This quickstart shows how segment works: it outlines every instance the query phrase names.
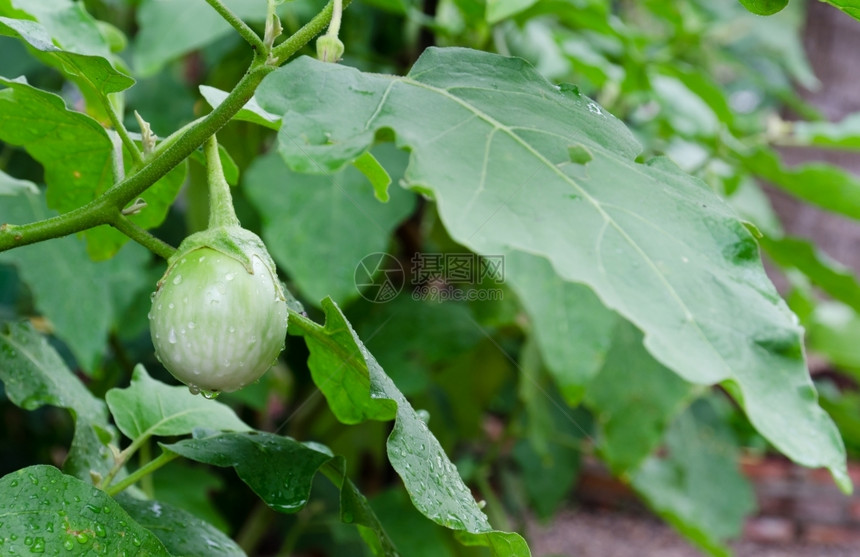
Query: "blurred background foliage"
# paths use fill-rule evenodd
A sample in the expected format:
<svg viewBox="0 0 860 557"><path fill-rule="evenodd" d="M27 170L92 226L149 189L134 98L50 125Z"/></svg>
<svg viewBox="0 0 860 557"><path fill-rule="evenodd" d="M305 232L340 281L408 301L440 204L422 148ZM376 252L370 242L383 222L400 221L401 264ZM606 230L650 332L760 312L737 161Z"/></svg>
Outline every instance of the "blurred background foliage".
<svg viewBox="0 0 860 557"><path fill-rule="evenodd" d="M719 555L726 539L738 535L743 517L755 508L750 488L737 469L738 454L765 454L769 449L721 389L693 388L655 362L641 346L641 333L619 323L612 346L603 349L604 365L573 409L545 371L521 304L507 288L501 301L432 303L402 296L387 305L365 302L354 287L354 267L365 253L394 253L408 271L415 253L464 253L447 235L432 202L396 187L388 204L378 204L364 178L352 169L333 178L292 174L270 150L275 132L252 123L234 121L218 136L235 164L237 213L245 226L261 232L288 283L316 318L318 300L330 293L345 310L362 339L415 407L429 411L430 426L499 529L520 529L528 515L548 520L571 499L582 458L598 456L660 514L699 546ZM762 183L832 213L860 218L860 182L843 168L823 163L789 166L783 159L782 148L804 146L853 151L860 148L860 115L833 124L798 92L820 86L801 42L807 6L796 0L774 17L755 17L734 1L583 0L355 0L346 13L341 37L347 46L344 63L367 71L404 74L427 45L464 46L525 58L551 81L572 83L629 125L645 148L641 159L663 153L729 200L758 236L776 282L807 330L807 348L816 366L821 402L839 427L851 456L860 456L860 286L853 270L830 259L813 240L788 235ZM110 261L92 262L79 238L68 238L0 255L0 321L27 317L42 331L97 395L127 383L134 363L141 362L160 379L170 380L153 356L146 318L150 293L164 266L138 245L128 244ZM139 79L125 97L127 116L138 110L162 138L210 109L197 86L231 89L249 61L248 47L199 0L84 0L85 9L100 21L119 58ZM304 343L290 336L283 360L259 383L223 398L256 428L323 442L343 456L394 540L418 556L479 555L482 550L454 544L449 532L424 519L408 504L383 456L388 424L373 422L347 427L337 422L308 376ZM311 549L325 555L357 555L363 550L354 530L337 520L337 491L320 482L308 507L294 516L275 515L239 484L232 471L175 462L154 477L157 497L191 511L234 536L249 554L264 555ZM61 462L73 431L66 412L52 407L26 413L3 399L0 438L0 475L34 462ZM191 158L181 196L156 234L176 246L186 234L203 228L207 216L205 174L199 159ZM0 36L0 76L26 76L31 84L59 93L70 106L83 107L81 92L12 39ZM41 167L21 149L0 143L0 169L21 180L44 183ZM295 0L279 8L288 34L319 10L321 1ZM15 207L0 197L0 220L34 220L45 208ZM397 182L407 155L385 146L376 153ZM230 3L260 31L265 2ZM689 506L710 511L694 516L682 512ZM380 226L367 226L368 213Z"/></svg>

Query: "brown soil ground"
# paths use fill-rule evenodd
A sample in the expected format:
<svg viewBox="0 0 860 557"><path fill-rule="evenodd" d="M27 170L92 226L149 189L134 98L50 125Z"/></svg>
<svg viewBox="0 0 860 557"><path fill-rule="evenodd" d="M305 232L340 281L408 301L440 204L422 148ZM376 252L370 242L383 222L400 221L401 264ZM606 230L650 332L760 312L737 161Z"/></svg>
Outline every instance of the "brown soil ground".
<svg viewBox="0 0 860 557"><path fill-rule="evenodd" d="M704 554L692 547L670 528L652 517L613 512L587 511L561 511L549 524L543 525L533 521L529 525L529 542L535 557L700 557ZM733 545L736 557L860 557L860 546L835 546L800 544L785 545L739 542Z"/></svg>

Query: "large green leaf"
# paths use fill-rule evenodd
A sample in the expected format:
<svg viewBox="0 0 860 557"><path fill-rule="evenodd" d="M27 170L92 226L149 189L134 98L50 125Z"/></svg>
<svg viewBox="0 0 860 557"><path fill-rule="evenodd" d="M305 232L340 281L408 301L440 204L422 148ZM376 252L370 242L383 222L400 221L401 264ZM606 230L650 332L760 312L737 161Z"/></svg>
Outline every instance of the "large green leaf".
<svg viewBox="0 0 860 557"><path fill-rule="evenodd" d="M81 241L72 236L21 247L0 254L0 261L14 263L18 269L23 280L33 292L36 307L52 324L54 334L67 343L81 367L88 371L94 370L101 360L112 319L112 302L106 276L91 262ZM0 206L0 222L25 223L43 219L54 215L45 206L44 196L27 194L4 199Z"/></svg>
<svg viewBox="0 0 860 557"><path fill-rule="evenodd" d="M115 68L107 58L63 50L54 45L51 36L45 27L38 22L0 17L0 34L15 37L40 53L40 59L66 74L80 86L88 99L107 99L107 94L123 91L134 85L135 80Z"/></svg>
<svg viewBox="0 0 860 557"><path fill-rule="evenodd" d="M245 553L234 541L213 526L188 512L159 501L137 499L126 494L121 494L117 499L118 503L137 523L151 531L164 545L171 555L198 555L204 552L207 557L244 557Z"/></svg>
<svg viewBox="0 0 860 557"><path fill-rule="evenodd" d="M355 276L356 267L366 255L386 251L392 231L413 211L415 196L405 191L393 191L390 202L382 204L374 200L372 186L360 172L353 168L334 175L308 175L291 172L276 152L256 160L245 176L245 187L251 201L261 213L263 220L262 236L275 261L288 272L306 299L316 301L329 295L342 304L359 296ZM389 146L376 153L394 176L402 175L406 162L404 155Z"/></svg>
<svg viewBox="0 0 860 557"><path fill-rule="evenodd" d="M738 448L724 421L719 420L707 399L696 403L690 410L677 418L666 436L667 455L652 456L633 474L632 485L656 512L689 539L713 556L728 556L732 553L725 545L726 540L739 536L745 517L755 509L755 501L751 486L737 468Z"/></svg>
<svg viewBox="0 0 860 557"><path fill-rule="evenodd" d="M190 393L187 387L167 385L151 378L140 363L134 370L130 386L124 389L114 388L106 393L105 399L118 427L123 434L133 440L143 436L166 436L190 434L196 427L205 427L222 430L241 431L250 430L249 426L242 422L229 406Z"/></svg>
<svg viewBox="0 0 860 557"><path fill-rule="evenodd" d="M169 557L170 553L152 533L138 524L107 494L74 477L63 474L54 467L39 465L21 469L0 478L0 551L4 555L43 553L49 555L141 555Z"/></svg>
<svg viewBox="0 0 860 557"><path fill-rule="evenodd" d="M39 22L46 30L50 38L49 43L54 43L61 49L82 54L110 58L110 43L100 29L97 22L87 11L83 4L74 0L41 0L37 2L30 0L0 0L0 15L21 19L33 19Z"/></svg>
<svg viewBox="0 0 860 557"><path fill-rule="evenodd" d="M696 390L652 358L643 348L641 333L629 324L621 322L616 329L612 344L604 366L588 387L585 403L593 411L598 427L598 451L616 475L624 474L638 467L653 451L663 438L665 431L675 416L681 412Z"/></svg>
<svg viewBox="0 0 860 557"><path fill-rule="evenodd" d="M115 432L108 422L107 408L103 402L91 394L81 382L66 366L59 355L37 331L27 324L19 323L7 325L0 334L0 378L4 385L6 396L15 404L26 410L34 410L45 405L50 405L68 409L73 415L75 422L75 432L64 468L70 473L81 479L91 480L91 471L104 476L113 464L112 455L105 441L99 437L99 432L113 438Z"/></svg>
<svg viewBox="0 0 860 557"><path fill-rule="evenodd" d="M67 109L62 98L31 86L22 78L14 80L0 78L0 84L7 87L0 91L0 140L24 147L30 155L45 167L45 181L48 186L47 199L50 207L64 213L80 206L93 199L95 193L104 191L114 183L116 172L113 156L114 146L106 131L98 122L82 113Z"/></svg>
<svg viewBox="0 0 860 557"><path fill-rule="evenodd" d="M345 464L342 458L335 457L322 446L310 443L303 444L292 439L265 432L223 433L218 434L207 430L196 430L194 438L162 446L166 450L196 461L220 467L233 467L239 476L270 508L283 513L296 513L307 504L314 479L318 471L322 471L341 491L341 516L344 522L353 523L372 532L376 540L371 545L376 556L394 557L398 553L365 499L345 475Z"/></svg>
<svg viewBox="0 0 860 557"><path fill-rule="evenodd" d="M308 362L315 382L326 397L333 412L343 423L354 423L368 419L395 419L395 424L387 442L387 454L392 466L401 478L416 508L436 523L457 531L464 544L488 546L496 556L517 557L530 555L527 543L517 534L493 530L457 471L428 427L361 342L335 303L328 298L321 303L326 315L325 327L295 313L290 314L290 331L304 336L311 352ZM345 390L342 385L356 386Z"/></svg>
<svg viewBox="0 0 860 557"><path fill-rule="evenodd" d="M411 149L411 160L404 183L435 198L440 215L453 239L481 254L526 252L547 258L562 281L588 284L605 304L644 331L646 347L659 361L689 381L702 384L731 382L753 425L786 455L806 466L827 466L844 489L849 489L843 445L834 424L815 402L817 396L806 369L799 325L763 272L754 239L730 207L702 183L686 175L665 158L635 164L640 146L623 124L573 89L551 85L522 60L462 49L428 49L406 77L362 73L352 68L301 58L268 76L256 94L259 102L269 112L284 114L279 149L290 167L303 172L336 171L367 151L380 130L393 129L399 146ZM585 151L594 157L586 164L571 163L571 154Z"/></svg>
<svg viewBox="0 0 860 557"><path fill-rule="evenodd" d="M0 140L24 147L30 155L44 166L48 206L62 213L67 212L82 206L110 188L120 174L119 160L114 156L116 145L103 127L95 120L82 113L67 109L62 98L31 86L23 78L11 80L0 77L0 83L8 88L0 90ZM147 206L129 219L145 228L155 227L163 221L184 180L186 165L180 164L140 196ZM89 254L98 259L104 259L114 254L128 238L106 225L86 231Z"/></svg>

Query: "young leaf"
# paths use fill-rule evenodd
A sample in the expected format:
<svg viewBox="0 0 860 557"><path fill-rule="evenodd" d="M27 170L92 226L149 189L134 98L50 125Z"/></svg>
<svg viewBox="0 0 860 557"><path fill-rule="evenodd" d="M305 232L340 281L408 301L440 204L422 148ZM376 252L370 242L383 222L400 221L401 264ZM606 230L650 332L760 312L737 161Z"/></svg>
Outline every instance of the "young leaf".
<svg viewBox="0 0 860 557"><path fill-rule="evenodd" d="M387 453L390 462L402 479L416 509L436 523L456 531L463 544L487 546L499 557L517 557L530 555L527 543L517 534L493 530L457 471L425 423L363 345L336 304L329 297L321 303L327 319L324 327L296 313L290 313L291 332L304 336L311 353L308 362L314 381L326 397L333 412L343 423L354 423L368 419L395 419L395 424L387 442ZM342 385L354 385L345 390Z"/></svg>
<svg viewBox="0 0 860 557"><path fill-rule="evenodd" d="M241 479L272 509L284 513L298 512L307 504L314 478L318 471L322 471L341 491L341 516L344 522L354 523L370 530L376 539L372 547L378 550L375 554L380 556L395 557L397 552L364 498L346 477L343 459L334 456L323 447L312 443L302 444L290 438L257 431L241 433L217 433L202 429L196 431L194 439L188 439L169 445L161 444L162 448L192 460L220 467L233 467Z"/></svg>
<svg viewBox="0 0 860 557"><path fill-rule="evenodd" d="M0 34L9 36L19 39L39 53L39 59L67 75L81 87L83 93L88 100L87 105L97 113L104 110L104 103L108 94L124 91L134 85L134 79L119 71L104 57L77 53L63 50L53 45L52 38L44 26L37 22L0 17Z"/></svg>
<svg viewBox="0 0 860 557"><path fill-rule="evenodd" d="M82 555L145 555L169 557L170 553L152 533L134 521L113 498L90 484L62 473L52 466L38 465L21 469L0 478L0 518L0 550L4 555L42 553L49 555L71 554Z"/></svg>
<svg viewBox="0 0 860 557"><path fill-rule="evenodd" d="M187 387L169 386L151 378L141 364L135 367L130 386L124 389L112 389L106 393L105 399L117 425L124 435L133 440L143 436L166 436L190 434L196 427L206 427L220 430L249 431L249 427L241 421L232 409L224 404L191 394Z"/></svg>
<svg viewBox="0 0 860 557"><path fill-rule="evenodd" d="M800 327L764 273L754 239L730 207L702 183L682 172L666 158L635 164L640 146L623 124L593 102L569 88L554 87L523 61L482 52L453 49L428 49L405 77L363 73L351 68L302 58L267 76L256 96L267 111L284 114L278 149L293 169L310 172L338 170L371 147L379 130L394 130L398 145L412 151L404 183L434 197L451 238L480 254L525 252L546 257L562 281L588 284L607 307L617 312L643 330L649 353L688 381L705 384L733 381L752 424L783 453L805 466L827 466L843 489L850 489L843 444L832 421L819 406L804 360ZM568 145L584 144L595 157L584 167L569 162Z"/></svg>
<svg viewBox="0 0 860 557"><path fill-rule="evenodd" d="M676 419L666 436L667 456L652 456L633 474L632 485L654 510L688 539L712 555L728 557L731 553L724 545L726 540L740 535L744 518L754 510L755 502L751 486L737 468L737 446L724 422L714 418L708 401L699 401L688 411Z"/></svg>
<svg viewBox="0 0 860 557"><path fill-rule="evenodd" d="M94 427L114 438L115 430L109 425L106 405L91 394L66 366L59 355L38 332L29 325L17 323L6 325L0 335L0 379L3 383L6 395L13 403L26 410L34 410L45 405L50 405L68 409L75 419L75 432L64 468L69 473L81 479L91 481L91 471L105 476L113 464L112 454Z"/></svg>
<svg viewBox="0 0 860 557"><path fill-rule="evenodd" d="M116 498L119 505L140 525L155 534L171 555L195 555L205 551L206 557L245 557L245 553L233 540L213 526L188 512L159 501L137 499L123 492Z"/></svg>

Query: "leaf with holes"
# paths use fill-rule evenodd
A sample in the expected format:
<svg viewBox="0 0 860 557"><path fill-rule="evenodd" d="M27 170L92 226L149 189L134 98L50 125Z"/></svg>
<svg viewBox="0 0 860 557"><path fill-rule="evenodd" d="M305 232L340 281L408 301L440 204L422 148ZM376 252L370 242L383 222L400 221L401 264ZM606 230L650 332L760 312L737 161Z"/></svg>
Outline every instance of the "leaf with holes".
<svg viewBox="0 0 860 557"><path fill-rule="evenodd" d="M604 304L644 331L646 348L657 360L692 383L729 384L755 427L782 452L802 465L829 468L842 488L850 490L843 444L834 423L816 403L817 395L806 368L800 326L764 273L755 240L731 207L706 186L663 158L636 163L641 147L627 127L573 88L553 86L523 60L482 52L453 48L426 50L406 77L364 73L352 68L301 58L268 75L257 92L257 101L268 112L284 114L278 149L291 168L305 172L336 171L366 152L382 130L393 130L398 146L412 151L404 185L434 198L441 218L452 239L480 254L514 254L523 252L546 258L562 281L589 285ZM581 145L593 156L585 165L571 160L571 147ZM523 298L541 294L521 288Z"/></svg>

